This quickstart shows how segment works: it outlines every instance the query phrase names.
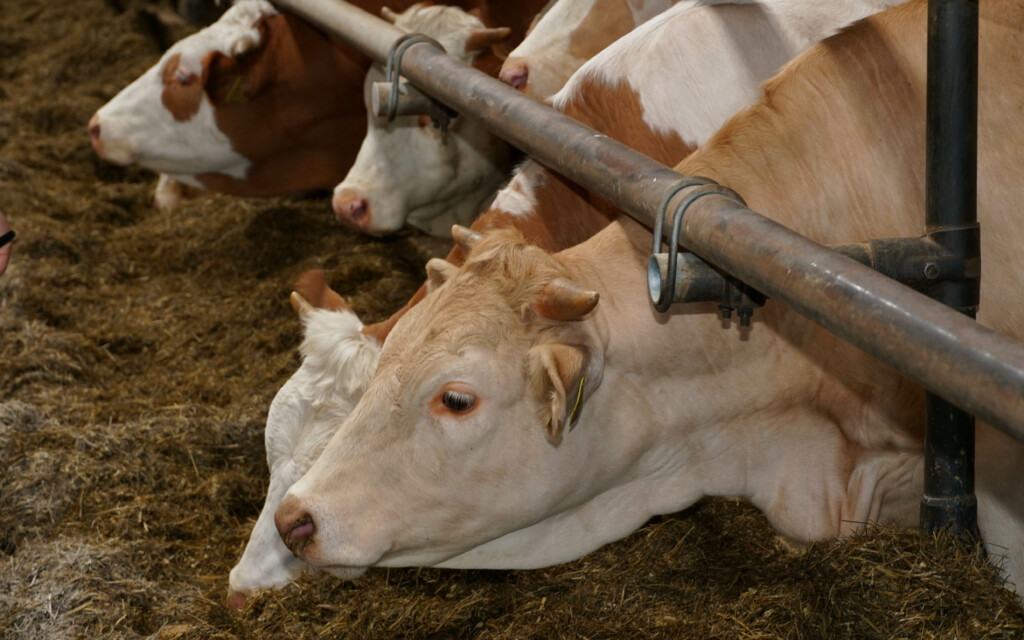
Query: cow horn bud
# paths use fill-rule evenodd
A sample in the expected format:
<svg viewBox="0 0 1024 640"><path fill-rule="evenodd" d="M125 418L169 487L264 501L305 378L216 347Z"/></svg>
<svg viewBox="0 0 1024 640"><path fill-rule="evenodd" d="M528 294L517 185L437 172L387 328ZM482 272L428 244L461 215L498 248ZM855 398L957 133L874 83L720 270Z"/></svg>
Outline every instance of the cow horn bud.
<svg viewBox="0 0 1024 640"><path fill-rule="evenodd" d="M534 310L540 315L547 318L561 321L576 320L584 316L594 309L599 300L599 295L596 291L587 290L574 282L563 278L555 278L546 285L539 294L533 306Z"/></svg>
<svg viewBox="0 0 1024 640"><path fill-rule="evenodd" d="M499 27L495 28L485 28L472 31L465 46L466 52L479 51L503 41L509 37L511 29L507 27Z"/></svg>
<svg viewBox="0 0 1024 640"><path fill-rule="evenodd" d="M456 224L452 226L452 237L456 244L463 249L466 253L481 240L483 236L479 233L461 225Z"/></svg>
<svg viewBox="0 0 1024 640"><path fill-rule="evenodd" d="M395 24L400 15L394 11L387 7L381 7L381 14L383 18L391 24Z"/></svg>

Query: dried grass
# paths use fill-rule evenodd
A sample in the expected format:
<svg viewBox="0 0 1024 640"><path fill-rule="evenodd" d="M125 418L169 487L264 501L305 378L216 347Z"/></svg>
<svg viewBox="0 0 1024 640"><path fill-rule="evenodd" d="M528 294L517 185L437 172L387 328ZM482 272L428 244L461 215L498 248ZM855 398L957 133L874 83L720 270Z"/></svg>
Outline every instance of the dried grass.
<svg viewBox="0 0 1024 640"><path fill-rule="evenodd" d="M283 591L257 594L245 610L232 615L223 605L228 570L240 555L268 481L261 434L269 400L297 365L298 324L286 301L290 284L304 268L322 267L365 320L381 319L402 303L422 279L425 250L415 234L380 241L356 236L334 225L323 197L252 201L209 196L167 216L149 208L153 176L141 170L116 168L94 157L83 132L94 109L156 59L161 41L182 35L180 27L162 33L146 16L158 4L139 0L84 0L74 3L26 0L0 10L0 207L19 234L10 269L0 280L0 639L109 638L211 639L288 638L1007 638L1024 638L1024 611L973 550L911 531L882 527L844 541L819 543L795 555L778 544L765 521L749 506L726 500L706 501L686 513L656 520L629 538L575 562L539 571L378 570L350 583L309 575Z"/></svg>

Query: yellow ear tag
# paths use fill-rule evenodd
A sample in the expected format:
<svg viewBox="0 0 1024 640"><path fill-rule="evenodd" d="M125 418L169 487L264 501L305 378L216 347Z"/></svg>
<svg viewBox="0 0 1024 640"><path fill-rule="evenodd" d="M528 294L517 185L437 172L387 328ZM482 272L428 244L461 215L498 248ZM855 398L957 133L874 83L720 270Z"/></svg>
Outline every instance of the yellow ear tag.
<svg viewBox="0 0 1024 640"><path fill-rule="evenodd" d="M585 380L585 376L580 378L581 379L576 400L574 406L567 422L567 424L571 425L573 421L581 400L583 387Z"/></svg>
<svg viewBox="0 0 1024 640"><path fill-rule="evenodd" d="M566 423L567 425L571 425L574 419L575 415L580 403L582 395L582 390L584 385L585 379L584 375L581 379L576 400L575 401L574 406ZM551 422L550 417L545 424L545 429Z"/></svg>
<svg viewBox="0 0 1024 640"><path fill-rule="evenodd" d="M231 88L225 98L225 102L229 103L233 103L245 101L246 98L242 86L242 80L241 76L237 76Z"/></svg>

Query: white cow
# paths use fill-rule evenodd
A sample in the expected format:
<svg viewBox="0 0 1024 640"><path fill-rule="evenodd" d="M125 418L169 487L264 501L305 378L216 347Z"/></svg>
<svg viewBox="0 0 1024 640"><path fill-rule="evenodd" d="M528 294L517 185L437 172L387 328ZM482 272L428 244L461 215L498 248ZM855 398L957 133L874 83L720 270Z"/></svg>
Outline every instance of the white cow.
<svg viewBox="0 0 1024 640"><path fill-rule="evenodd" d="M338 221L365 232L379 234L396 231L407 223L434 235L446 235L453 223L469 224L486 206L511 169L514 159L513 149L474 121L463 117L454 118L445 131L431 125L430 117L413 115L396 117L392 122L373 114L370 105L372 84L384 80L383 70L375 64L367 74L364 91L368 115L367 133L353 165L342 182L335 187L332 204ZM491 49L510 35L507 28L487 28L480 19L456 7L415 5L401 14L385 13L395 25L410 33L420 33L436 39L450 56L496 74L500 62Z"/></svg>
<svg viewBox="0 0 1024 640"><path fill-rule="evenodd" d="M288 488L302 476L320 454L328 440L362 395L376 367L380 346L374 341L365 339L360 332L362 324L343 300L327 288L322 272L308 272L297 285L291 300L305 327L305 336L300 349L303 359L302 364L275 396L268 413L265 440L270 480L265 503L241 559L230 573L229 606L236 609L244 606L248 592L261 587L285 585L305 569L305 564L293 557L282 544L273 525L273 514ZM338 370L348 374L339 377Z"/></svg>
<svg viewBox="0 0 1024 640"><path fill-rule="evenodd" d="M795 2L755 5L694 8L680 4L631 33L594 58L578 72L554 100L556 108L659 161L674 164L703 142L734 112L758 99L758 83L803 49L852 20L872 12L878 2L861 2L859 15L851 10L852 3L832 3L801 7ZM582 241L607 224L609 217L594 209L572 184L534 161L527 161L493 204L472 226L477 230L510 226L520 229L531 242L550 250L559 250ZM232 571L229 596L236 605L244 603L245 593L257 588L282 586L302 571L302 565L290 562L287 567L256 564L255 558L285 557L287 550L268 528L280 497L269 495L241 562ZM305 424L276 416L307 415L298 410L269 415L266 435L279 441L302 442L303 449L291 467L296 474L308 468L308 451L319 452L326 443L326 431L318 431L324 439L311 443L291 435L292 431L309 432ZM364 375L361 369L350 370L339 360L324 375L346 380ZM391 320L371 333L381 340L398 316L423 298L424 289ZM354 345L365 339L353 321L343 340ZM828 7L836 8L831 20L807 21L807 17ZM354 389L366 384L364 380L343 383ZM299 292L313 300L323 295L303 290ZM461 250L455 249L450 259L461 259ZM332 316L309 316L312 323ZM797 25L811 24L804 32L793 27ZM758 55L740 55L747 47ZM290 452L277 450L273 455L289 456ZM713 91L700 91L703 86L715 87ZM348 397L339 397L338 403L348 403ZM272 464L271 485L276 485Z"/></svg>
<svg viewBox="0 0 1024 640"><path fill-rule="evenodd" d="M678 511L707 495L742 496L756 505L783 536L804 542L849 533L875 521L917 522L923 474L923 389L779 303L768 303L744 338L724 328L711 303L656 312L647 301L646 270L651 234L626 218L584 243L552 256L506 230L475 240L461 269L440 260L427 264L434 291L397 323L384 347L371 385L308 473L290 489L274 517L280 533L296 556L342 577L355 577L371 566L427 565L458 568L529 568L570 560L633 531L654 515ZM918 235L923 225L925 144L924 133L927 1L916 0L858 24L808 51L769 83L760 103L729 121L709 143L676 167L682 174L707 176L739 191L755 210L822 243L855 242L869 238ZM981 5L978 210L986 264L999 266L983 276L979 321L1006 335L1024 340L1022 229L1014 203L1024 198L1024 128L1018 118L1024 107L1024 14L1013 0L993 0ZM1024 446L979 423L977 489L980 533L1014 589L1024 569L1024 492L1017 472L1024 463Z"/></svg>

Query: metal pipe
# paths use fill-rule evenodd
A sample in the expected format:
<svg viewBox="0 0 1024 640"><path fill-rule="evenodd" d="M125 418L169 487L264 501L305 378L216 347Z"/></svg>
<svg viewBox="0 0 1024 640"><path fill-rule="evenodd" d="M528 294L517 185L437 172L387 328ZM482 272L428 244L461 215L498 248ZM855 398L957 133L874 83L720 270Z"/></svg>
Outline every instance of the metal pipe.
<svg viewBox="0 0 1024 640"><path fill-rule="evenodd" d="M1024 442L1024 345L994 332L944 306L775 223L723 196L709 196L696 203L686 215L683 244L692 251L766 294L781 301L860 348ZM417 44L407 49L401 74L425 93L463 114L480 122L497 135L615 205L642 224L652 228L666 195L683 176L430 47ZM403 33L397 28L339 0L277 0L276 5L294 12L355 47L379 63L385 60L392 42ZM686 195L684 190L669 203L675 205ZM741 225L746 231L728 231Z"/></svg>
<svg viewBox="0 0 1024 640"><path fill-rule="evenodd" d="M826 245L829 250L850 258L889 278L920 291L929 291L944 273L956 273L955 266L939 245L926 238L885 238L852 244ZM722 300L727 277L693 253L678 253L675 279L669 278L670 253L657 253L652 256L648 271L648 284L652 299L656 298L667 281L675 282L670 300L674 303L717 302Z"/></svg>
<svg viewBox="0 0 1024 640"><path fill-rule="evenodd" d="M401 116L412 115L430 115L432 111L432 100L414 87L404 82L400 82L399 99L395 115ZM388 117L388 106L393 86L391 82L374 82L371 87L370 113L381 118Z"/></svg>
<svg viewBox="0 0 1024 640"><path fill-rule="evenodd" d="M976 211L977 183L977 98L979 9L977 0L928 0L928 36L926 128L926 226L929 237L962 262L980 265L980 240ZM925 466L924 493L921 508L921 527L930 531L945 527L961 535L977 535L977 501L974 491L975 428L974 416L936 394L929 393L926 400ZM980 268L965 269L966 277L942 281L929 292L933 298L974 318L980 295Z"/></svg>

